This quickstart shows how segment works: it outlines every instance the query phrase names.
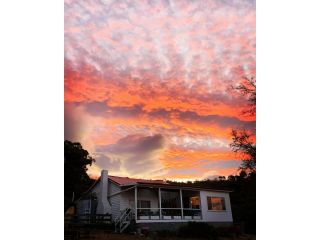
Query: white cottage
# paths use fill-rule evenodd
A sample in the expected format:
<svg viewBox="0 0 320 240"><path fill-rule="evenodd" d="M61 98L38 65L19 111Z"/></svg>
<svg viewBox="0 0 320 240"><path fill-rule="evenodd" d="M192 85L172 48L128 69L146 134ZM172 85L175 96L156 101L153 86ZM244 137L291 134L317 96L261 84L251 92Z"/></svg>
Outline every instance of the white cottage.
<svg viewBox="0 0 320 240"><path fill-rule="evenodd" d="M126 177L108 176L107 170L102 170L101 176L89 190L86 195L95 195L97 204L95 210L92 210L92 199L80 199L77 204L77 214L103 214L110 213L115 224L117 230L121 232L134 220L139 225L143 225L153 229L166 228L170 222L170 228L179 226L183 223L190 221L195 221L228 225L233 223L229 193L231 191L188 187L175 184L170 184L161 180L155 180L135 179Z"/></svg>

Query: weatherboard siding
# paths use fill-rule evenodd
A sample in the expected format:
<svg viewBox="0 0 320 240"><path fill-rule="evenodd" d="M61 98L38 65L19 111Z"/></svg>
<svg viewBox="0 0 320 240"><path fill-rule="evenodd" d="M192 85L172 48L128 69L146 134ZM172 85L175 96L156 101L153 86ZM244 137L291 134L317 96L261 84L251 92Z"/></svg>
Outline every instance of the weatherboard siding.
<svg viewBox="0 0 320 240"><path fill-rule="evenodd" d="M120 214L120 195L122 194L118 194L109 198L109 201L111 205L111 210L112 218L113 220L119 216ZM120 187L112 182L110 181L109 180L108 196L109 196L118 192L121 191Z"/></svg>
<svg viewBox="0 0 320 240"><path fill-rule="evenodd" d="M233 221L230 202L229 193L218 192L206 191L200 191L201 202L201 206L203 221L210 222L231 222ZM207 197L224 197L225 199L226 210L224 211L217 211L209 210L208 207L207 201Z"/></svg>
<svg viewBox="0 0 320 240"><path fill-rule="evenodd" d="M100 185L102 184L99 182L94 186L93 190L92 188L92 193L95 193L97 197L100 197L101 189Z"/></svg>

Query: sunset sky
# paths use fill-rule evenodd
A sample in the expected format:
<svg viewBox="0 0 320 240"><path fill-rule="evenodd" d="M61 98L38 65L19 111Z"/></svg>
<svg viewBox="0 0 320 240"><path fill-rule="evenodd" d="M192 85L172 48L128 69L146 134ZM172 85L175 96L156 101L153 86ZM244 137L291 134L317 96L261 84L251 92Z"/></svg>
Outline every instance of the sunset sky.
<svg viewBox="0 0 320 240"><path fill-rule="evenodd" d="M97 161L89 170L90 175L99 177L101 168L108 169L111 175L160 179L190 180L209 178L219 175L235 174L241 162L240 157L232 152L229 146L231 142L231 128L244 128L255 131L255 117L244 116L240 113L246 108L247 100L230 89L239 83L246 77L256 76L255 0L213 0L209 1L165 0L153 1L89 0L79 1L65 0L65 139L80 142Z"/></svg>

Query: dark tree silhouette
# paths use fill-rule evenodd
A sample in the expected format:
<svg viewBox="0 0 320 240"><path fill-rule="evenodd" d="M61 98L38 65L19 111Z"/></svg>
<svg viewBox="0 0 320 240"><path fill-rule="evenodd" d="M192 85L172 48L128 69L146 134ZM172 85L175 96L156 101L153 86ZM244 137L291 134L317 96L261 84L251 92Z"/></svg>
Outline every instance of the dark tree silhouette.
<svg viewBox="0 0 320 240"><path fill-rule="evenodd" d="M256 171L256 144L252 140L255 134L256 133L250 133L246 130L233 129L231 135L232 133L232 142L230 146L234 152L241 153L243 158L242 165L241 163L240 169L245 171L254 172ZM238 85L232 88L248 99L248 106L246 110L244 110L242 114L245 115L256 116L256 79L253 77L249 78L245 77L243 81Z"/></svg>
<svg viewBox="0 0 320 240"><path fill-rule="evenodd" d="M230 145L230 146L234 152L237 152L242 154L243 155L243 159L242 163L240 167L241 170L247 170L250 172L255 172L256 170L256 146L254 142L250 140L251 135L245 130L234 130L236 129L232 130L232 139L233 141Z"/></svg>
<svg viewBox="0 0 320 240"><path fill-rule="evenodd" d="M255 138L255 131L252 133L244 129L232 129L232 142L230 146L234 152L242 154L242 163L239 169L241 172L236 176L229 176L227 182L230 187L235 190L230 195L232 205L232 209L235 222L236 221L243 222L245 225L246 232L255 233L256 229L256 146L254 138ZM247 109L242 112L243 115L256 116L256 80L253 76L252 78L244 78L244 82L232 88L248 99L248 103Z"/></svg>
<svg viewBox="0 0 320 240"><path fill-rule="evenodd" d="M92 183L92 181L86 172L87 170L87 165L91 165L95 161L89 154L87 150L83 149L80 143L75 143L65 140L64 143L64 195L65 211L69 206L73 200L77 199L83 192L87 190Z"/></svg>
<svg viewBox="0 0 320 240"><path fill-rule="evenodd" d="M255 77L250 77L252 78L246 77L244 77L244 79L239 85L232 87L232 88L238 92L243 96L247 98L248 102L248 108L245 110L243 112L244 115L248 115L255 116L256 114L256 81Z"/></svg>

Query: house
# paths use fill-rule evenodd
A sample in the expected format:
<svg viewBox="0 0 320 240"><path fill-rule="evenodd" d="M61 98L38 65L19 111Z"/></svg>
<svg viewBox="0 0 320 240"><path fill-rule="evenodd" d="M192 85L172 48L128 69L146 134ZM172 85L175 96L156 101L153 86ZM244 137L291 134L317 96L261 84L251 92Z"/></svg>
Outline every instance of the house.
<svg viewBox="0 0 320 240"><path fill-rule="evenodd" d="M111 214L112 220L115 224L116 230L121 232L135 220L136 224L146 227L153 230L163 229L167 229L169 224L171 229L182 225L189 221L194 221L205 222L218 225L219 224L229 225L233 222L229 195L230 191L189 187L168 183L162 180L153 180L137 179L125 177L108 176L108 170L102 170L101 176L87 192L85 197L77 201L77 214Z"/></svg>

